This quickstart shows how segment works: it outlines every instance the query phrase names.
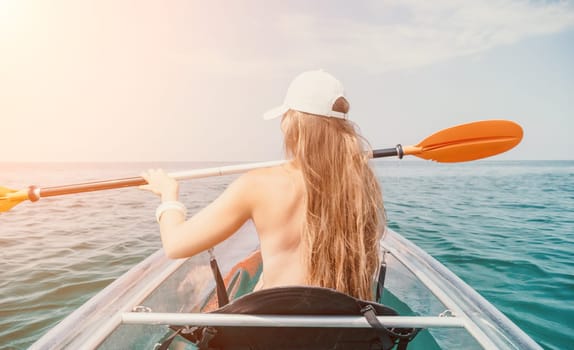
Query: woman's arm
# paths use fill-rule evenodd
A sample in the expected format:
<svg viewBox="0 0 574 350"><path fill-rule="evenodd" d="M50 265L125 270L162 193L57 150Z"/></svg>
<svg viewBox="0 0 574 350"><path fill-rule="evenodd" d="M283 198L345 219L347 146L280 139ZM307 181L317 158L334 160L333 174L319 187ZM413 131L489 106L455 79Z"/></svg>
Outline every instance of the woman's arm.
<svg viewBox="0 0 574 350"><path fill-rule="evenodd" d="M177 210L167 210L161 215L160 222L161 239L166 255L171 258L182 258L191 256L210 248L226 239L240 228L251 216L254 199L252 178L249 173L243 175L235 181L213 202L185 222L183 213ZM160 170L151 170L141 175L149 182L141 188L151 191L161 196L162 202L176 200L178 199L178 183Z"/></svg>

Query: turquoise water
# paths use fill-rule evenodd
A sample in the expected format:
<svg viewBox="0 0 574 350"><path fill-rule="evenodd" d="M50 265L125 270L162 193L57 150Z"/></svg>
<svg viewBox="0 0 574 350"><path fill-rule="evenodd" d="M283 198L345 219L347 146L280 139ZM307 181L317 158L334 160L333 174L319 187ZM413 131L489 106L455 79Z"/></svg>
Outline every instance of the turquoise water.
<svg viewBox="0 0 574 350"><path fill-rule="evenodd" d="M426 163L395 163L390 167L379 166L379 172L383 177L389 226L414 242L439 260L490 301L535 340L547 349L570 349L574 347L574 162L483 162L449 165Z"/></svg>
<svg viewBox="0 0 574 350"><path fill-rule="evenodd" d="M544 347L550 349L568 349L574 341L574 161L478 162L463 164L437 164L419 161L385 161L375 163L383 185L389 226L413 241L439 260L477 290ZM36 203L22 203L6 213L0 213L0 349L24 349L60 320L132 266L159 248L160 244L153 213L158 199L134 188L44 199ZM31 184L46 186L102 179L133 176L149 167L161 166L173 171L205 166L205 164L134 164L0 164L0 186L19 189ZM211 201L233 178L228 177L191 181L182 185L182 198L192 213Z"/></svg>

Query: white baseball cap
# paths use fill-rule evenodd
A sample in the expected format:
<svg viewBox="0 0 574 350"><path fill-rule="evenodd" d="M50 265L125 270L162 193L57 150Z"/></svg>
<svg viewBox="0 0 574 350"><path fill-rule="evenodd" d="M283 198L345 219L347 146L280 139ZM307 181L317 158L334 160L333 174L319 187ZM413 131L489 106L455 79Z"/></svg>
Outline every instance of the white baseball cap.
<svg viewBox="0 0 574 350"><path fill-rule="evenodd" d="M341 97L345 98L343 86L340 81L328 73L322 70L314 70L305 72L297 76L291 83L288 89L283 104L264 113L263 118L267 120L273 119L281 116L290 109L302 112L321 116L332 117L345 118L346 114L339 112L333 110L333 106L337 99Z"/></svg>

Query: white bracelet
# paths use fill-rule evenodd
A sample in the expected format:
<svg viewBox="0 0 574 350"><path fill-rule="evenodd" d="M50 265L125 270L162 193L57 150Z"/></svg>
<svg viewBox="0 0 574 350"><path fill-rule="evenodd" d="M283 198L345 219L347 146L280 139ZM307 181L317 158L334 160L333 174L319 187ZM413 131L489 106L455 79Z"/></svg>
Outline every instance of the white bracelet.
<svg viewBox="0 0 574 350"><path fill-rule="evenodd" d="M183 214L183 215L185 219L187 212L185 205L178 201L167 201L162 203L157 207L155 214L157 222L159 223L162 215L165 211L170 210L176 210Z"/></svg>

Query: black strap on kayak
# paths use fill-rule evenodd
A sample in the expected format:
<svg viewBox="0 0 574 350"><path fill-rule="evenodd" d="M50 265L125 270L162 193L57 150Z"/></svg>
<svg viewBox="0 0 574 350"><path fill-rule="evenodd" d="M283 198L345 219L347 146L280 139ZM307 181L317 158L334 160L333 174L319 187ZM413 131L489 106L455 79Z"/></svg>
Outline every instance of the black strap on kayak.
<svg viewBox="0 0 574 350"><path fill-rule="evenodd" d="M415 328L401 329L389 329L379 322L374 307L371 305L366 305L361 310L362 313L371 327L381 330L380 336L381 344L383 350L391 350L395 345L395 339L398 339L397 350L406 350L409 342L414 339L420 330Z"/></svg>
<svg viewBox="0 0 574 350"><path fill-rule="evenodd" d="M225 285L214 253L214 248L210 248L208 251L210 255L210 264L212 271L216 284L216 291L218 302L219 307L223 307L229 303L229 299Z"/></svg>
<svg viewBox="0 0 574 350"><path fill-rule="evenodd" d="M216 293L219 307L223 307L229 303L229 299L225 285L214 253L214 248L210 248L208 251L210 256L210 265L216 284ZM198 344L199 349L206 349L209 342L215 335L217 331L210 327L204 328ZM181 331L181 328L171 335L163 342L159 346L156 350L167 350L175 338Z"/></svg>
<svg viewBox="0 0 574 350"><path fill-rule="evenodd" d="M361 309L361 312L364 316L371 327L375 328L380 330L380 339L383 350L389 350L393 348L395 344L390 335L386 327L383 326L378 320L373 305L367 305Z"/></svg>
<svg viewBox="0 0 574 350"><path fill-rule="evenodd" d="M376 288L376 301L381 303L381 299L383 295L385 282L387 265L385 259L386 255L386 251L384 251L382 261L379 270L378 278Z"/></svg>

